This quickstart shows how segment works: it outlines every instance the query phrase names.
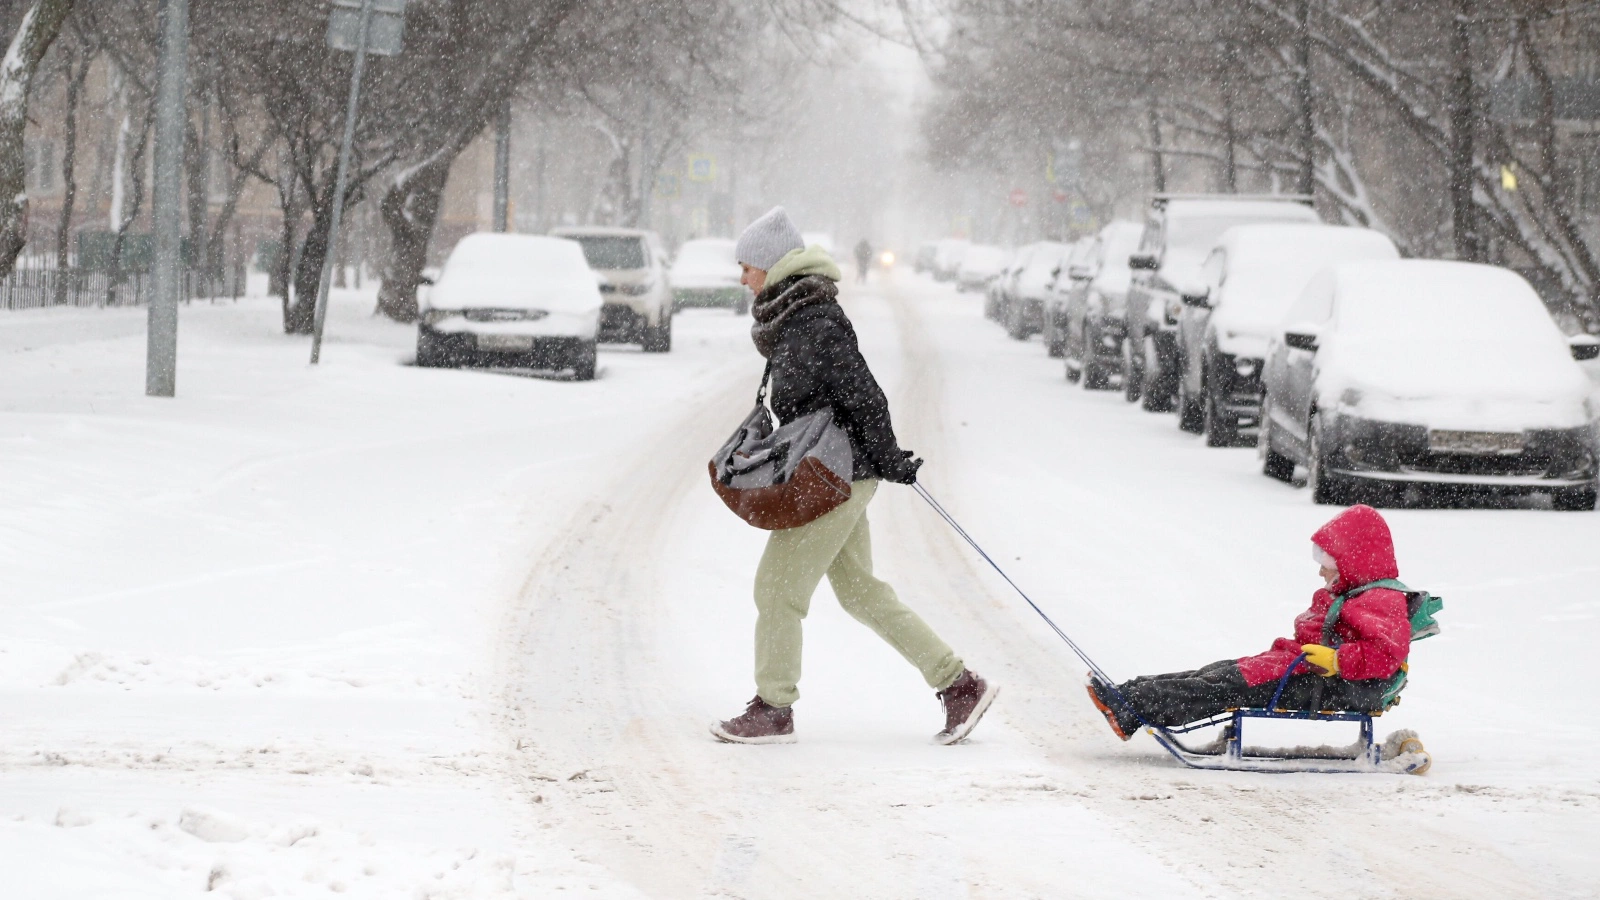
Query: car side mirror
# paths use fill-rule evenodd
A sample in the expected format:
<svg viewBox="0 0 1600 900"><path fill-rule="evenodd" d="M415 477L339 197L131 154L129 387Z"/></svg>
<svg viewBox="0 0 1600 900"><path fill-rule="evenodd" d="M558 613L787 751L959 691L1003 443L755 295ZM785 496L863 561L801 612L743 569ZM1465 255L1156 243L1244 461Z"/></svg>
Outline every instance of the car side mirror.
<svg viewBox="0 0 1600 900"><path fill-rule="evenodd" d="M1158 260L1154 254L1145 253L1135 254L1130 256L1128 262L1129 268L1136 271L1151 271L1158 268Z"/></svg>
<svg viewBox="0 0 1600 900"><path fill-rule="evenodd" d="M1569 346L1573 359L1580 361L1589 361L1600 357L1600 338L1588 334L1576 336L1570 339Z"/></svg>
<svg viewBox="0 0 1600 900"><path fill-rule="evenodd" d="M1183 305L1193 308L1206 309L1211 308L1209 287L1189 288L1180 294Z"/></svg>
<svg viewBox="0 0 1600 900"><path fill-rule="evenodd" d="M1285 329L1284 342L1288 347L1309 352L1315 352L1318 348L1318 329L1313 323L1301 323Z"/></svg>

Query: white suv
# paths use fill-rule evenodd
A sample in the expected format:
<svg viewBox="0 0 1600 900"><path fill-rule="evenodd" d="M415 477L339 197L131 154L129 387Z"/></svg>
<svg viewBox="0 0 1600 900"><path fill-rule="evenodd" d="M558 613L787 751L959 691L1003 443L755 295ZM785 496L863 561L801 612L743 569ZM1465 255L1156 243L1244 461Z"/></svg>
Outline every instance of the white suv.
<svg viewBox="0 0 1600 900"><path fill-rule="evenodd" d="M666 352L670 350L673 309L667 275L667 259L659 237L653 232L638 229L607 227L567 227L551 230L550 235L579 242L590 267L600 276L600 291L603 299L599 339L604 342L640 343L645 352Z"/></svg>

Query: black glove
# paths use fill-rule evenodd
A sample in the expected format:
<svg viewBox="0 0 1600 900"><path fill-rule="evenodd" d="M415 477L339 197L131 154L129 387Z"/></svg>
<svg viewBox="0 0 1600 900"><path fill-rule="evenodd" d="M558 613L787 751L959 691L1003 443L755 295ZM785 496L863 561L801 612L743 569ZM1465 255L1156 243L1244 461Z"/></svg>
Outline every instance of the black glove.
<svg viewBox="0 0 1600 900"><path fill-rule="evenodd" d="M901 458L891 465L888 470L882 473L884 479L897 484L908 485L915 484L918 471L925 461L915 457L913 451L901 451Z"/></svg>

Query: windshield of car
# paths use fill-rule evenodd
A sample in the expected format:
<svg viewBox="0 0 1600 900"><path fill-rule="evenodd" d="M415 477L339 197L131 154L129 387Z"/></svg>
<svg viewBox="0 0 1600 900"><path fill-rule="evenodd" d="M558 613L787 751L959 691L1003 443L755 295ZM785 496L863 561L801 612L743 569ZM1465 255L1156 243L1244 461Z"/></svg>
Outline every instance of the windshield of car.
<svg viewBox="0 0 1600 900"><path fill-rule="evenodd" d="M570 238L579 242L590 267L597 270L621 270L646 268L646 262L643 242L639 237L599 235L577 235Z"/></svg>
<svg viewBox="0 0 1600 900"><path fill-rule="evenodd" d="M443 266L439 279L454 281L469 277L478 278L531 279L537 281L576 280L592 284L593 277L569 242L541 236L479 233L466 236L458 243Z"/></svg>
<svg viewBox="0 0 1600 900"><path fill-rule="evenodd" d="M1561 335L1537 294L1517 274L1483 265L1411 263L1394 266L1353 265L1340 269L1336 309L1339 334L1366 340L1396 341L1414 344L1469 344L1504 348L1536 346L1549 347L1561 344Z"/></svg>
<svg viewBox="0 0 1600 900"><path fill-rule="evenodd" d="M1230 318L1242 317L1267 323L1277 322L1317 274L1329 266L1366 259L1398 259L1393 243L1377 232L1358 228L1292 225L1288 226L1253 226L1248 236L1229 237L1232 258L1228 260L1226 282L1220 299ZM1207 273L1208 284L1217 285L1214 273Z"/></svg>
<svg viewBox="0 0 1600 900"><path fill-rule="evenodd" d="M1127 227L1107 228L1102 233L1103 250L1101 266L1127 268L1129 257L1137 251L1143 231L1142 226L1133 225Z"/></svg>

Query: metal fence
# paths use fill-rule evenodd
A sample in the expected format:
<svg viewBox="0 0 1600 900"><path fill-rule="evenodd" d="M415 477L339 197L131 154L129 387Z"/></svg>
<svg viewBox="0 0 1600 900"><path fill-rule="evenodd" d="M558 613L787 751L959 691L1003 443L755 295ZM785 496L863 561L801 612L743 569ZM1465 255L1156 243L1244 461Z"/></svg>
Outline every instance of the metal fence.
<svg viewBox="0 0 1600 900"><path fill-rule="evenodd" d="M151 288L151 276L143 272L127 272L114 280L109 273L76 267L22 266L0 280L0 309L10 310L31 309L57 306L90 307L140 306L148 302ZM182 297L189 299L197 298L237 297L241 295L239 279L228 278L217 280L203 278L195 271L186 271L183 276Z"/></svg>

